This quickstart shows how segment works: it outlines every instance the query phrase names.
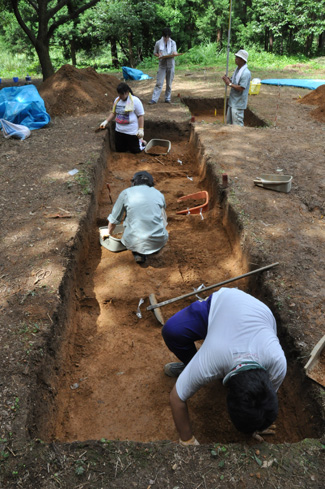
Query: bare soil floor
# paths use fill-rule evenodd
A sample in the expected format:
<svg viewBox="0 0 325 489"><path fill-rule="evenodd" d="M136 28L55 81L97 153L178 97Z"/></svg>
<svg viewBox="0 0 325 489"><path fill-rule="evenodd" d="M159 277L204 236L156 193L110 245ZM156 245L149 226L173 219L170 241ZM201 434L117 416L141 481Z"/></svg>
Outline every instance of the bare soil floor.
<svg viewBox="0 0 325 489"><path fill-rule="evenodd" d="M110 147L111 133L94 131L107 113L98 109L98 77L91 71L86 72L89 105L77 102L83 87L79 85L70 108L68 98L60 110L59 95L46 98L57 79L47 84L43 93L49 112L55 102L51 124L24 141L0 139L1 163L1 298L0 487L178 488L253 487L321 487L324 475L324 390L304 374L303 368L314 346L324 333L324 189L324 124L321 111L312 116L315 105L298 103L308 92L300 89L263 86L259 95L250 97L245 129L225 126L219 113L224 91L213 70L192 73L178 72L173 87L173 104L148 105L155 80L131 83L135 93L145 102L145 139L160 138L171 140L173 148L168 156L116 154ZM174 381L163 375L162 364L173 359L161 339L160 326L152 312L146 311L150 292L160 301L184 294L203 284L210 285L275 262L279 265L253 279L232 283L264 300L276 314L281 342L288 358L288 375L279 393L280 407L276 436L259 445L236 432L226 414L224 389L218 384L203 389L189 402L194 431L203 446L184 450L178 446L167 397ZM100 246L98 228L104 225L112 206L106 183L110 185L112 202L138 169L148 169L166 198L170 239L161 253L149 258L145 266L136 265L130 252L112 253ZM253 179L265 173L293 176L291 193L280 193L254 186ZM201 215L176 215L187 206L177 198L202 190L209 191L210 208ZM166 319L193 300L187 299L160 309ZM105 77L104 89L111 104L118 79ZM73 86L75 72L67 66L61 73L60 90L64 90L65 76ZM228 186L224 189L222 174L227 174ZM142 319L136 315L140 298ZM73 177L68 172L74 168L80 171ZM316 108L325 103L321 97Z"/></svg>

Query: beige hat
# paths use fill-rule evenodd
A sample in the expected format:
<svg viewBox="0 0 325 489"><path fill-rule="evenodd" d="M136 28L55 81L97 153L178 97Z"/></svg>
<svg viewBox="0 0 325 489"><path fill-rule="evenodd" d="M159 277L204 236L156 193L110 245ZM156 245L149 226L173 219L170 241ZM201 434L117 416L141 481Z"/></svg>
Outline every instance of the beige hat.
<svg viewBox="0 0 325 489"><path fill-rule="evenodd" d="M235 56L239 57L245 61L246 62L247 62L248 56L248 52L244 50L240 49L242 50L239 50L236 54L235 52Z"/></svg>

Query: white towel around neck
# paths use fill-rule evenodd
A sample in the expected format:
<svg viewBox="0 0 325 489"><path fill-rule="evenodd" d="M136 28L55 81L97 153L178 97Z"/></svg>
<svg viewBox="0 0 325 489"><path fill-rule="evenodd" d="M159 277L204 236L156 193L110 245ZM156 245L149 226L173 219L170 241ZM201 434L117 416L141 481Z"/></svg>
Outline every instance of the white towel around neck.
<svg viewBox="0 0 325 489"><path fill-rule="evenodd" d="M245 70L247 66L246 64L242 66L238 71L235 77L235 80L234 81L237 86L239 83L240 78L244 70Z"/></svg>
<svg viewBox="0 0 325 489"><path fill-rule="evenodd" d="M164 38L162 37L159 42L159 51L166 52L166 54L171 54L171 38L169 38L166 44ZM166 45L167 43L167 48L166 49Z"/></svg>

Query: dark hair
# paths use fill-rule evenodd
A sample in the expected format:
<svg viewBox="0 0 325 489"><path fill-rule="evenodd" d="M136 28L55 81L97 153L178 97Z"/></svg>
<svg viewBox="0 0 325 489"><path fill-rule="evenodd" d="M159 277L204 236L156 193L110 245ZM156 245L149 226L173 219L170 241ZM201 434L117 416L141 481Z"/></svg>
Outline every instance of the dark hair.
<svg viewBox="0 0 325 489"><path fill-rule="evenodd" d="M162 31L162 36L165 37L171 37L171 29L169 27L165 27Z"/></svg>
<svg viewBox="0 0 325 489"><path fill-rule="evenodd" d="M154 182L153 178L151 174L145 171L140 171L136 173L135 173L132 179L131 178L132 186L145 185L152 187L154 186Z"/></svg>
<svg viewBox="0 0 325 489"><path fill-rule="evenodd" d="M275 420L278 414L278 402L277 395L266 371L258 369L241 372L231 377L227 383L229 389L227 397L227 404L230 417L237 430L246 433L252 433L256 431L261 431L269 427Z"/></svg>
<svg viewBox="0 0 325 489"><path fill-rule="evenodd" d="M129 86L129 85L123 82L122 82L117 86L117 90L118 94L123 94L127 92L131 93L133 95L132 89Z"/></svg>

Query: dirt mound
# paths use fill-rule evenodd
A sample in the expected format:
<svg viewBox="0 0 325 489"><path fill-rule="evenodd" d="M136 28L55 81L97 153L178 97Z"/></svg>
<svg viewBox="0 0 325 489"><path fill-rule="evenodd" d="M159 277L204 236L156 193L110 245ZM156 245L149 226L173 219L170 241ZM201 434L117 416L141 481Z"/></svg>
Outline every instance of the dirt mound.
<svg viewBox="0 0 325 489"><path fill-rule="evenodd" d="M325 122L325 103L324 103L309 113L317 120L321 122Z"/></svg>
<svg viewBox="0 0 325 489"><path fill-rule="evenodd" d="M315 119L320 122L325 122L325 85L320 85L317 89L313 90L301 99L300 98L299 103L319 106L310 112L310 115Z"/></svg>
<svg viewBox="0 0 325 489"><path fill-rule="evenodd" d="M111 109L113 101L117 94L116 89L120 81L117 77L105 74L99 74L92 68L78 69L68 64L62 66L59 70L45 81L39 88L39 92L44 100L47 111L52 116L72 115L76 116L92 112L107 112Z"/></svg>
<svg viewBox="0 0 325 489"><path fill-rule="evenodd" d="M311 105L316 105L320 106L321 105L325 105L325 85L320 85L317 89L313 90L309 93L299 100L299 103Z"/></svg>

